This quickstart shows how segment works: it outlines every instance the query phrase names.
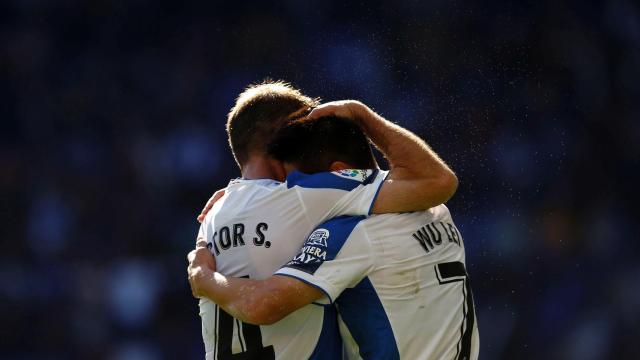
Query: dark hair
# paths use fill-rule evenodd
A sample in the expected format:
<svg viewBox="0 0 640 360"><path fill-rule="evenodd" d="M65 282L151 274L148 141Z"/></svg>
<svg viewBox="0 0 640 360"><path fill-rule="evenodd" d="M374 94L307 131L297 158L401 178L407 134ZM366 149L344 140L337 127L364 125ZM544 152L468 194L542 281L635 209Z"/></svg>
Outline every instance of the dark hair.
<svg viewBox="0 0 640 360"><path fill-rule="evenodd" d="M335 161L342 161L356 168L369 169L377 167L368 139L358 125L347 119L334 116L329 116L311 120L297 120L289 123L281 128L268 148L268 154L280 161L291 163L302 172L311 173L329 171L331 164Z"/></svg>
<svg viewBox="0 0 640 360"><path fill-rule="evenodd" d="M273 81L267 80L262 83L250 86L239 95L234 106L229 113L226 127L232 152L238 164L242 166L253 153L266 153L266 148L279 128L290 119L304 115L312 108L318 105L318 99L313 99L304 95L289 84L281 81Z"/></svg>

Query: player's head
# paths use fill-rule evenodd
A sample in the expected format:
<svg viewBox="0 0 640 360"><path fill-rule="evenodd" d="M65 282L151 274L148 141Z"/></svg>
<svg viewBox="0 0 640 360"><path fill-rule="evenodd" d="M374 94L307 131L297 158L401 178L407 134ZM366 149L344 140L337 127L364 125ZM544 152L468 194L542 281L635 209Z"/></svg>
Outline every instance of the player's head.
<svg viewBox="0 0 640 360"><path fill-rule="evenodd" d="M347 119L334 116L330 116L311 120L306 119L293 121L282 127L268 148L269 154L276 159L281 161L302 172L311 173L340 170L346 168L368 169L377 168L377 164L373 155L368 139L358 125Z"/></svg>
<svg viewBox="0 0 640 360"><path fill-rule="evenodd" d="M304 95L297 89L284 81L268 81L248 87L239 95L234 106L229 113L226 127L232 152L237 162L241 168L254 155L262 156L266 155L266 148L282 125L293 118L305 115L312 108L318 105L318 100Z"/></svg>

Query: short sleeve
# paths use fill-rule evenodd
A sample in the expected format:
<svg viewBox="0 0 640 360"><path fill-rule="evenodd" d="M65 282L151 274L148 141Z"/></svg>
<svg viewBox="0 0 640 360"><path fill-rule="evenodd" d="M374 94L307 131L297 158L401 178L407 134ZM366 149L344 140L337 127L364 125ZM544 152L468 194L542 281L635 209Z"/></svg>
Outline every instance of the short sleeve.
<svg viewBox="0 0 640 360"><path fill-rule="evenodd" d="M356 216L369 215L378 193L389 171L373 170L363 170L351 169L332 172L326 172L309 175L298 172L292 172L287 178L287 187L296 190L304 208L311 220L315 224L334 217L345 215Z"/></svg>
<svg viewBox="0 0 640 360"><path fill-rule="evenodd" d="M205 240L207 240L205 229L205 225L206 224L202 223L199 228L198 231L196 239L201 238Z"/></svg>
<svg viewBox="0 0 640 360"><path fill-rule="evenodd" d="M330 220L316 228L307 239L299 253L290 261L277 271L275 275L291 276L320 289L327 298L328 302L333 302L344 289L355 286L370 270L373 263L371 246L364 230L358 226L365 217L363 216L355 217L343 216Z"/></svg>
<svg viewBox="0 0 640 360"><path fill-rule="evenodd" d="M213 251L213 240L211 236L212 231L210 231L211 227L211 216L207 216L203 221L200 226L198 231L197 238L203 238L207 243L207 248L211 251L213 256L215 257L215 253Z"/></svg>

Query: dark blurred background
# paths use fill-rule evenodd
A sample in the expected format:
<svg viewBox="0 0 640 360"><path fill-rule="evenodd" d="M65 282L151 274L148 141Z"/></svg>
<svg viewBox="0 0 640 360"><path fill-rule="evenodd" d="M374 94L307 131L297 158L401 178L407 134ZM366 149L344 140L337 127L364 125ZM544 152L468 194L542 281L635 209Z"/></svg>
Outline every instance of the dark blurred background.
<svg viewBox="0 0 640 360"><path fill-rule="evenodd" d="M203 355L197 304L191 296L186 278L186 252L191 249L198 226L195 217L211 193L239 174L228 147L224 130L225 115L244 86L268 77L288 80L310 95L328 100L356 98L425 138L459 175L461 186L449 205L466 241L468 267L474 288L481 339L481 359L630 359L640 353L640 276L638 210L640 142L640 5L632 0L593 1L328 1L245 1L197 3L149 1L72 1L14 0L0 4L0 82L2 219L0 257L0 359L201 359Z"/></svg>

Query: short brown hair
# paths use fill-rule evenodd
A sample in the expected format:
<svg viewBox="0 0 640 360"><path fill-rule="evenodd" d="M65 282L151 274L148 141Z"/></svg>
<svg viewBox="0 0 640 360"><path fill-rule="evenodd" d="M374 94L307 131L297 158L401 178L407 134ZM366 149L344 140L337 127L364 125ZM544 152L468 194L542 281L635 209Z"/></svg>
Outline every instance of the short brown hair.
<svg viewBox="0 0 640 360"><path fill-rule="evenodd" d="M336 161L342 161L357 169L376 169L377 165L368 139L359 126L350 120L334 116L329 116L310 120L308 119L293 121L282 127L268 147L269 155L281 161L293 164L299 171L310 174L329 171L332 163Z"/></svg>
<svg viewBox="0 0 640 360"><path fill-rule="evenodd" d="M293 118L304 115L312 108L318 105L319 100L308 97L285 81L279 81L266 80L261 83L248 86L239 96L229 114L226 128L232 152L237 162L240 167L247 162L251 155L257 153L267 153L267 147L281 126Z"/></svg>

